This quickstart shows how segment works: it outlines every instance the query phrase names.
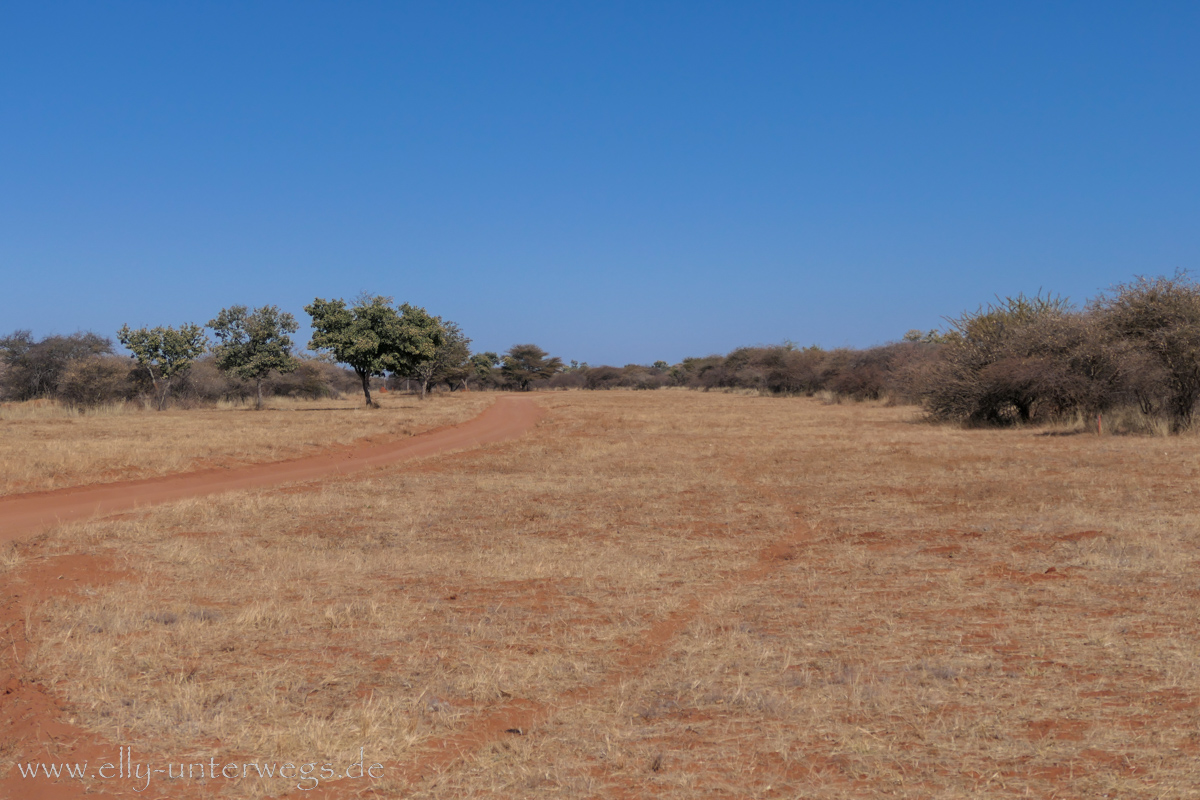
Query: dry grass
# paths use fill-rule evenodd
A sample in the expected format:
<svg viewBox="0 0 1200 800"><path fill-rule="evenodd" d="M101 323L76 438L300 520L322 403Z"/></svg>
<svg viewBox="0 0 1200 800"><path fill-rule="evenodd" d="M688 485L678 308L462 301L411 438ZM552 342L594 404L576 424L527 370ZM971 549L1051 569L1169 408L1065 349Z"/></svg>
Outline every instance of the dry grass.
<svg viewBox="0 0 1200 800"><path fill-rule="evenodd" d="M131 402L82 410L48 401L0 404L0 495L159 475L201 468L281 459L310 454L316 450L372 437L398 437L469 419L494 399L490 394L439 395L426 403L407 395L383 395L380 409L364 409L361 398L306 400L273 398L263 411L254 411L252 405L224 403L211 408L152 411Z"/></svg>
<svg viewBox="0 0 1200 800"><path fill-rule="evenodd" d="M118 725L146 749L337 760L364 748L390 767L380 793L419 797L705 796L788 797L900 796L1186 797L1200 785L1200 638L1196 438L1041 436L1031 431L967 431L916 424L912 409L687 392L542 395L551 415L522 441L286 492L254 492L166 507L139 517L67 527L9 557L28 563L82 550L113 559L132 576L121 583L41 604L28 621L38 646L29 666L63 693L80 721L110 735ZM521 735L500 735L443 772L408 786L402 770L433 740L474 729L483 714L518 698L547 708L545 721ZM253 796L271 787L232 785L231 796Z"/></svg>

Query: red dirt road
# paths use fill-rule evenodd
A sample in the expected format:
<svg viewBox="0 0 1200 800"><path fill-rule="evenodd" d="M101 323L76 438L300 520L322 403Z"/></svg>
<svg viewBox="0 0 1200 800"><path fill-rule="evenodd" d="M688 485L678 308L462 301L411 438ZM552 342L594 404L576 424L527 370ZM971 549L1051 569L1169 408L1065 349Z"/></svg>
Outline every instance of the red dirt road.
<svg viewBox="0 0 1200 800"><path fill-rule="evenodd" d="M53 524L226 491L266 487L348 473L420 457L516 438L532 428L544 411L528 398L501 398L472 421L436 430L404 440L286 461L253 465L226 470L206 470L153 479L104 484L0 498L0 543L27 536ZM65 711L47 687L29 680L21 667L31 645L24 635L23 611L49 596L89 586L103 585L124 575L102 558L67 555L25 569L23 588L15 594L0 598L0 726L0 755L36 762L113 760L117 746L104 738L84 731L65 721ZM0 779L0 800L65 800L96 795L78 780L24 781L14 767L6 779ZM119 786L100 793L136 797Z"/></svg>
<svg viewBox="0 0 1200 800"><path fill-rule="evenodd" d="M342 474L444 452L515 438L532 428L543 412L533 401L526 398L501 398L477 417L465 423L435 430L400 441L289 460L225 469L204 470L156 478L77 487L0 498L0 544L32 534L51 525L189 498L229 491L254 489Z"/></svg>

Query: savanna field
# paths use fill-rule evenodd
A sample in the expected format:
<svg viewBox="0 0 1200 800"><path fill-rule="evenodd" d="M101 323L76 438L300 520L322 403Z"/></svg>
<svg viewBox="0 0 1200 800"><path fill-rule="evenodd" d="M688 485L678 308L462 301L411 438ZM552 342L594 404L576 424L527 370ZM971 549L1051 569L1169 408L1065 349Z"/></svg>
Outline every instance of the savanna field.
<svg viewBox="0 0 1200 800"><path fill-rule="evenodd" d="M512 399L481 392L417 399L386 394L378 411L348 401L274 401L261 413L239 408L73 414L53 405L10 404L0 414L0 493L9 494L284 458L420 433L470 420L494 402L533 402L543 415L522 437L310 483L199 498L61 526L1 548L0 797L168 796L173 797L779 797L1200 797L1200 543L1197 436L1114 435L1025 427L985 430L927 423L917 408L665 388L659 391L543 392ZM276 779L155 780L147 794L120 780L21 778L16 762L115 752L121 744L152 763L218 760L380 762L382 778L323 781L316 792Z"/></svg>

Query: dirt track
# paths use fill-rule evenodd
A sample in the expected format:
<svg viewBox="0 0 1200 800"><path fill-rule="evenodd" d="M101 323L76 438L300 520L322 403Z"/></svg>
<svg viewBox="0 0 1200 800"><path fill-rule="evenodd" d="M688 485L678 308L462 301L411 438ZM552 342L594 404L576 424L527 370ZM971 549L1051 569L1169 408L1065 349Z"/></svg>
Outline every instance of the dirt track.
<svg viewBox="0 0 1200 800"><path fill-rule="evenodd" d="M50 525L188 498L229 491L259 488L343 474L430 455L515 438L530 430L544 412L527 398L502 398L473 420L396 442L363 447L341 452L225 470L205 470L166 477L34 493L0 499L0 544L30 535ZM8 717L0 727L0 754L21 751L27 757L48 759L67 756L94 760L112 756L110 743L62 721L64 710L44 686L28 681L19 666L29 643L14 635L21 625L20 609L61 590L106 583L123 575L93 558L69 556L42 564L28 575L29 588L0 605L0 621L12 652L0 670L0 697ZM86 791L80 783L23 781L11 774L0 782L0 797L55 800L85 796Z"/></svg>
<svg viewBox="0 0 1200 800"><path fill-rule="evenodd" d="M0 596L0 761L102 763L131 741L142 763L159 763L196 745L238 760L304 748L262 746L241 731L314 725L311 752L338 754L343 730L378 752L387 776L366 791L395 797L1002 796L1194 796L1196 783L1196 651L1193 441L1055 437L1008 431L959 431L912 424L910 411L877 405L847 407L701 393L566 393L538 398L549 414L534 437L352 478L216 500L214 508L262 503L232 516L191 502L147 513L148 525L123 522L17 544L13 581ZM0 781L0 800L143 796L128 781L24 780L14 771ZM171 797L260 796L254 786L171 784ZM328 617L314 621L303 594L285 595L299 559ZM271 796L346 797L363 791L348 778ZM181 719L209 726L179 735L147 714L179 702ZM238 616L250 607L270 609L288 628ZM230 695L232 723L205 711ZM262 692L246 679L264 669L276 670ZM182 615L212 607L218 616L197 623ZM263 575L253 587L222 573ZM326 565L304 554L337 553Z"/></svg>
<svg viewBox="0 0 1200 800"><path fill-rule="evenodd" d="M51 525L194 497L230 491L260 488L342 474L448 451L514 438L532 427L541 413L537 405L525 398L502 398L477 417L465 423L436 430L401 441L291 460L226 469L205 470L157 478L95 485L19 495L0 498L0 543L11 541Z"/></svg>

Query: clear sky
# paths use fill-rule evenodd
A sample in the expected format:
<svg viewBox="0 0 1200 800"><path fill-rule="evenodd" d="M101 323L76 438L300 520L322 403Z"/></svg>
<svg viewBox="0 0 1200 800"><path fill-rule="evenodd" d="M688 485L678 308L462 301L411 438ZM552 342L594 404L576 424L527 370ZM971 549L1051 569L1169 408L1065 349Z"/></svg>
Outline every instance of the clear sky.
<svg viewBox="0 0 1200 800"><path fill-rule="evenodd" d="M723 352L740 345L783 341L862 346L892 340L1001 295L1048 289L1081 301L1120 281L1200 266L1200 4L1127 2L650 2L442 3L8 2L0 10L0 333L28 327L38 335L89 329L111 336L118 327L208 321L222 306L276 304L307 321L301 307L316 297L388 294L459 322L480 351L531 341L564 358L618 364Z"/></svg>

